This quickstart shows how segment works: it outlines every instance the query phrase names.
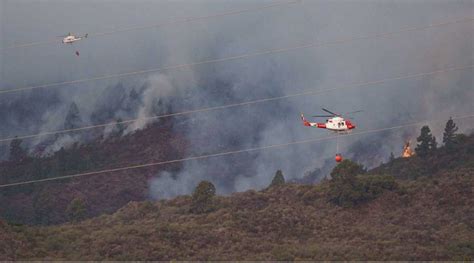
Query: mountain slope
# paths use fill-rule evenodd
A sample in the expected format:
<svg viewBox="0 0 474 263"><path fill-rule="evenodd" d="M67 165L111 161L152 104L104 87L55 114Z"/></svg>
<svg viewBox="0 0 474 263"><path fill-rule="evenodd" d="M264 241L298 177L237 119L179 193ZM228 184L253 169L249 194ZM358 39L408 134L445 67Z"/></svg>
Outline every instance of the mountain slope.
<svg viewBox="0 0 474 263"><path fill-rule="evenodd" d="M50 224L67 222L68 218L66 211L69 204L76 198L83 200L87 206L87 217L113 212L130 201L145 200L148 196L148 180L160 171L167 170L180 169L180 164L151 167L143 169L93 175L69 180L61 180L1 189L0 194L0 216L11 222L27 224ZM48 157L29 157L19 161L7 161L0 164L0 183L5 183L19 182L86 172L175 159L185 156L187 148L187 141L183 135L173 129L172 121L162 121L157 123L150 124L147 128L125 136L112 136L106 139L97 139L87 144L77 145L67 149L63 149Z"/></svg>
<svg viewBox="0 0 474 263"><path fill-rule="evenodd" d="M17 227L17 233L24 239L31 241L26 248L18 251L15 259L109 260L269 260L309 259L328 260L462 260L474 258L474 196L472 191L474 184L474 167L470 166L438 173L428 177L421 177L415 180L398 180L398 190L385 192L375 200L350 208L339 207L327 201L327 191L330 181L326 181L317 186L288 184L258 192L252 191L215 198L215 211L204 214L189 213L191 198L187 196L179 197L169 201L151 202L132 202L112 215L105 215L78 223L47 227Z"/></svg>

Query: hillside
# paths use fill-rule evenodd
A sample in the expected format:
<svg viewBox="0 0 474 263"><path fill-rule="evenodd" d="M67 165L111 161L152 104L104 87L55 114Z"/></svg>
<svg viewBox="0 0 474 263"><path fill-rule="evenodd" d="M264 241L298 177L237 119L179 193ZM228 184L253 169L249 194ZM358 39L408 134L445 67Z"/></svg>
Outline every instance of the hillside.
<svg viewBox="0 0 474 263"><path fill-rule="evenodd" d="M138 171L126 171L110 174L106 173L79 180L62 180L2 189L0 193L0 217L14 223L31 224L49 224L62 223L68 220L66 212L68 206L76 197L87 203L88 211L85 216L90 217L105 213L112 213L130 201L145 200L148 195L148 180L160 171L167 170L180 169L180 164L172 164L164 166L151 167ZM151 124L146 128L124 136L112 136L106 139L98 138L90 142L60 150L51 156L45 157L26 157L18 161L7 161L0 163L0 183L11 183L66 175L84 172L173 159L184 156L187 149L187 141L183 135L173 130L172 120L168 120Z"/></svg>
<svg viewBox="0 0 474 263"><path fill-rule="evenodd" d="M350 197L361 201L348 206L339 206L330 201L336 179L326 180L317 185L286 184L269 188L265 190L236 193L227 197L217 196L213 198L210 212L192 214L193 197L183 196L168 201L148 202L131 202L112 215L105 215L80 222L48 227L8 226L7 237L22 245L2 259L45 260L191 260L289 260L293 259L328 260L474 260L474 170L472 148L473 135L468 140L450 155L458 156L455 167L453 163L444 167L436 165L448 156L443 147L431 157L429 164L415 157L411 159L396 159L364 175L357 176L347 173L348 177L366 182L360 196L354 195ZM392 167L394 173L402 173L400 167L405 167L403 174L415 170L437 167L436 171L414 177L397 174L395 180L389 175L375 175L373 171L392 171L386 167ZM332 174L343 173L342 163ZM340 190L358 193L356 188ZM353 164L347 161L346 168Z"/></svg>

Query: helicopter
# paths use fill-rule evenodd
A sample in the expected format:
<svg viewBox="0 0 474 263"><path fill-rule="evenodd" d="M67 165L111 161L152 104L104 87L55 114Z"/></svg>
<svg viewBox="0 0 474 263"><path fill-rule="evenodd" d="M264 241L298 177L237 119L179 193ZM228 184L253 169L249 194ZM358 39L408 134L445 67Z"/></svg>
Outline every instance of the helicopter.
<svg viewBox="0 0 474 263"><path fill-rule="evenodd" d="M88 34L83 35L85 36L79 37L74 35L70 33L68 33L68 34L64 36L59 36L62 37L63 37L62 43L65 44L71 44L75 42L83 39L88 37Z"/></svg>
<svg viewBox="0 0 474 263"><path fill-rule="evenodd" d="M68 34L64 36L59 36L62 37L63 37L62 43L65 44L74 44L74 42L81 40L88 37L88 34L83 35L85 36L79 37L74 35L70 33L68 33ZM78 50L75 51L76 56L79 56L80 54Z"/></svg>
<svg viewBox="0 0 474 263"><path fill-rule="evenodd" d="M303 122L304 126L313 127L324 129L338 133L346 133L356 128L356 126L348 119L344 119L342 115L331 111L324 108L321 109L330 115L315 115L311 117L331 117L324 122L326 123L310 122L306 120L303 113L301 113L301 118ZM360 110L358 111L351 112L344 114L346 115L361 112Z"/></svg>
<svg viewBox="0 0 474 263"><path fill-rule="evenodd" d="M301 113L301 118L303 122L304 126L313 127L324 129L340 134L348 133L357 127L349 120L343 118L342 114L335 113L329 110L323 108L321 109L330 115L315 115L311 117L331 117L324 122L326 123L310 122L306 120L303 113ZM339 144L336 136L336 150L335 161L338 163L342 162L343 158L341 153L339 153ZM357 110L359 111L355 111L344 114L346 115L361 112L361 110Z"/></svg>

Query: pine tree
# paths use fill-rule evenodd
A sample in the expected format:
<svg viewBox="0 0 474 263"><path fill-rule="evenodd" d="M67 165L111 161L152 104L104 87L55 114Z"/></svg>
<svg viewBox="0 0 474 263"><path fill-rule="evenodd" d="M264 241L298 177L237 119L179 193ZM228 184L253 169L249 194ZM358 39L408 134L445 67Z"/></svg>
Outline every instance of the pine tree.
<svg viewBox="0 0 474 263"><path fill-rule="evenodd" d="M389 162L390 162L394 161L395 157L393 153L393 152L390 153Z"/></svg>
<svg viewBox="0 0 474 263"><path fill-rule="evenodd" d="M445 130L443 134L443 143L444 143L447 150L453 150L455 147L457 143L457 136L456 132L458 131L458 128L452 119L451 117L447 122L446 125Z"/></svg>
<svg viewBox="0 0 474 263"><path fill-rule="evenodd" d="M11 141L10 146L10 154L9 159L10 161L19 162L26 158L27 156L27 152L21 147L22 141L23 140L19 139L15 138L15 139Z"/></svg>
<svg viewBox="0 0 474 263"><path fill-rule="evenodd" d="M421 157L425 157L427 156L436 149L437 141L436 143L436 139L431 133L431 129L427 126L422 126L420 135L417 139L418 143L415 149L416 154Z"/></svg>
<svg viewBox="0 0 474 263"><path fill-rule="evenodd" d="M285 179L283 174L281 170L277 170L273 179L270 185L270 187L277 186L285 184Z"/></svg>
<svg viewBox="0 0 474 263"><path fill-rule="evenodd" d="M80 127L82 123L82 120L80 116L79 110L75 102L74 102L70 105L69 110L66 116L64 124L64 129L74 129Z"/></svg>
<svg viewBox="0 0 474 263"><path fill-rule="evenodd" d="M139 93L134 89L132 89L129 94L129 97L133 100L138 100L140 97Z"/></svg>

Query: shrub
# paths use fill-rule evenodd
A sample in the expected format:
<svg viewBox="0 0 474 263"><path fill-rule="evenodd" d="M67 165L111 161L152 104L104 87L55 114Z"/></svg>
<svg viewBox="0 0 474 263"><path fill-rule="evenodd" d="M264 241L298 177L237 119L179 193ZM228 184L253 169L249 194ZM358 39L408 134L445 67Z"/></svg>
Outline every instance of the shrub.
<svg viewBox="0 0 474 263"><path fill-rule="evenodd" d="M344 160L335 167L330 174L332 178L356 176L356 175L365 173L365 170L362 165L360 165L350 160L346 159L347 160Z"/></svg>
<svg viewBox="0 0 474 263"><path fill-rule="evenodd" d="M67 215L70 220L73 221L79 221L85 218L86 214L86 208L85 204L83 200L79 198L74 198L68 206L66 210Z"/></svg>
<svg viewBox="0 0 474 263"><path fill-rule="evenodd" d="M191 212L196 213L204 213L213 210L212 203L213 197L214 197L216 193L216 189L214 185L210 182L208 181L201 181L197 187L196 188L192 196Z"/></svg>
<svg viewBox="0 0 474 263"><path fill-rule="evenodd" d="M398 185L395 181L395 179L393 176L385 175L362 175L357 177L363 191L362 200L360 201L366 201L374 199L380 195L386 190L391 191L398 189Z"/></svg>
<svg viewBox="0 0 474 263"><path fill-rule="evenodd" d="M474 241L468 241L462 242L463 241L452 244L450 244L447 248L448 251L451 255L451 260L468 261L472 261L474 258Z"/></svg>
<svg viewBox="0 0 474 263"><path fill-rule="evenodd" d="M337 205L345 207L351 207L364 202L372 200L379 196L386 190L393 190L397 188L397 185L393 176L383 175L357 175L364 172L364 169L359 164L346 160L336 167L335 167L331 174L333 178L329 183L328 197L331 202Z"/></svg>

